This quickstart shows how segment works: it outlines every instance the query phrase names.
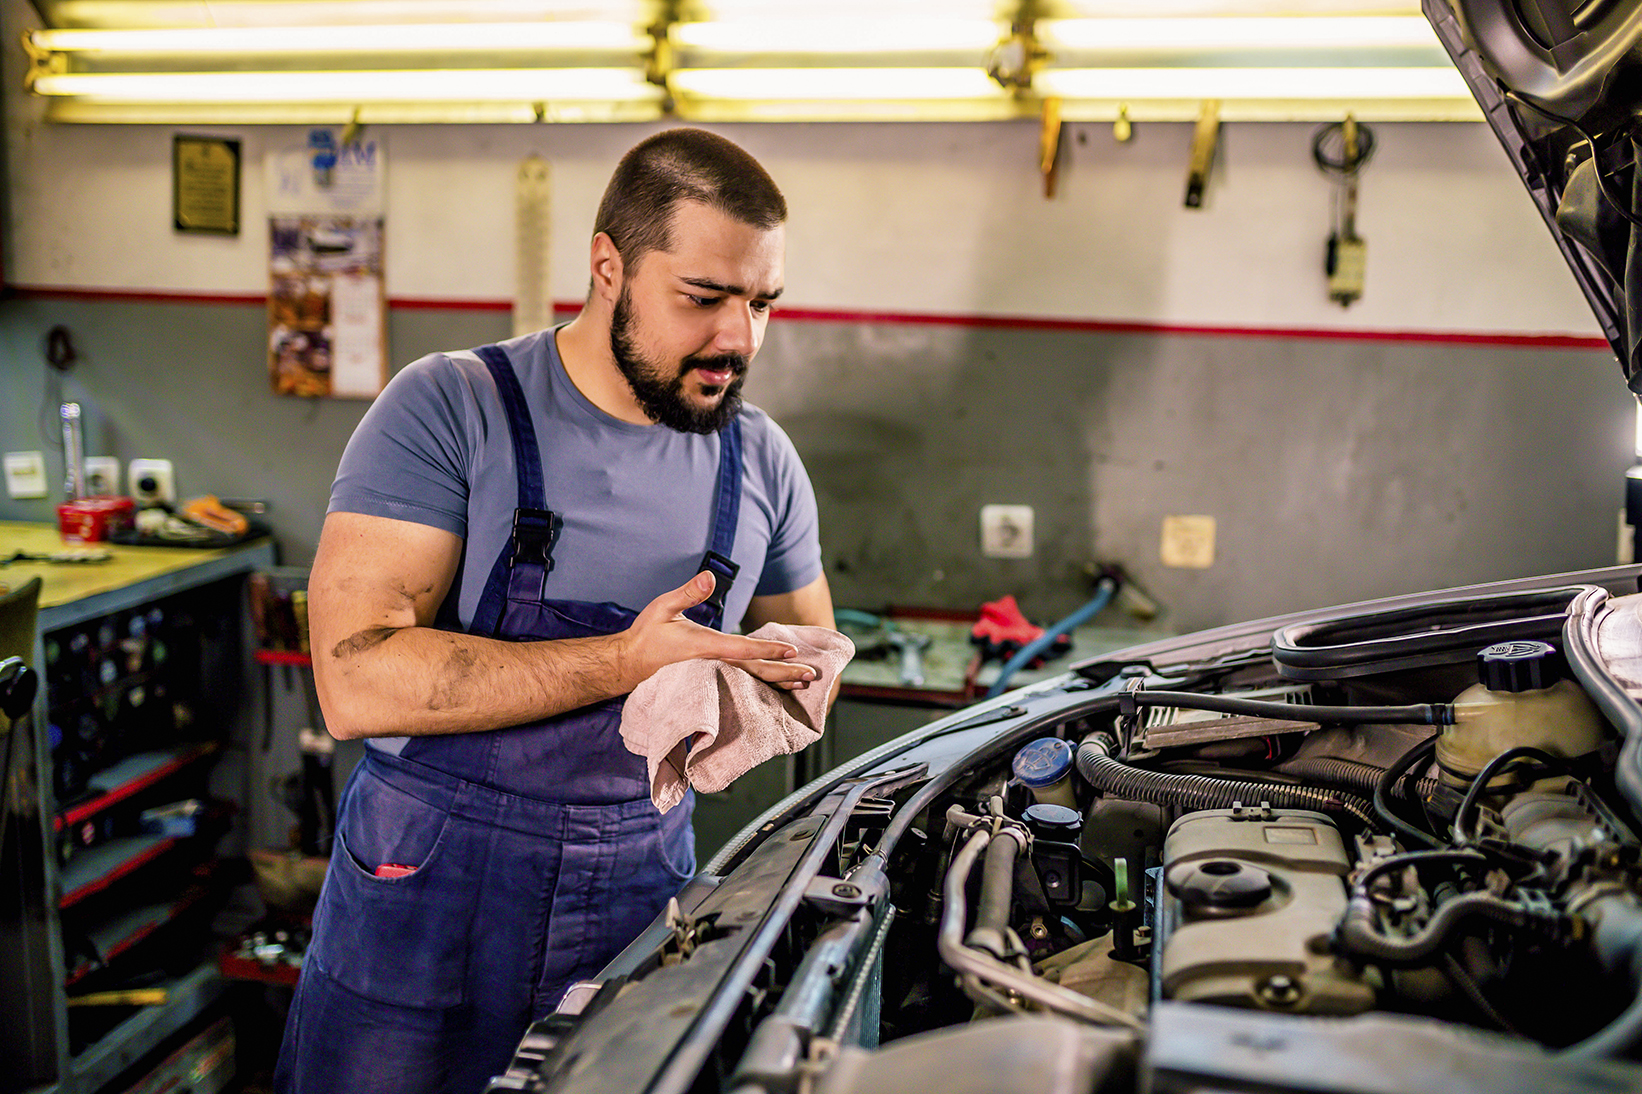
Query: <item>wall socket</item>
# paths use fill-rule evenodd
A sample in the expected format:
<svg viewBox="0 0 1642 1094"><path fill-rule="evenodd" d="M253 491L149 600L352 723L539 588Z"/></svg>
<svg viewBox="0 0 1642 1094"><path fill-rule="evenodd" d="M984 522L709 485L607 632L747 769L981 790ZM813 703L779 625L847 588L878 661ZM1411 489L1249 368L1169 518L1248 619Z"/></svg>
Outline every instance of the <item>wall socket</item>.
<svg viewBox="0 0 1642 1094"><path fill-rule="evenodd" d="M981 543L982 556L992 558L1027 558L1032 556L1034 549L1034 512L1030 505L983 505L980 511Z"/></svg>
<svg viewBox="0 0 1642 1094"><path fill-rule="evenodd" d="M172 462L164 459L132 459L128 471L129 494L140 508L161 504L172 505L176 503L176 491Z"/></svg>
<svg viewBox="0 0 1642 1094"><path fill-rule="evenodd" d="M42 452L9 452L4 454L4 468L7 491L11 498L18 499L46 497L48 492Z"/></svg>
<svg viewBox="0 0 1642 1094"><path fill-rule="evenodd" d="M85 491L88 496L111 496L120 494L120 460L115 457L98 456L85 458Z"/></svg>

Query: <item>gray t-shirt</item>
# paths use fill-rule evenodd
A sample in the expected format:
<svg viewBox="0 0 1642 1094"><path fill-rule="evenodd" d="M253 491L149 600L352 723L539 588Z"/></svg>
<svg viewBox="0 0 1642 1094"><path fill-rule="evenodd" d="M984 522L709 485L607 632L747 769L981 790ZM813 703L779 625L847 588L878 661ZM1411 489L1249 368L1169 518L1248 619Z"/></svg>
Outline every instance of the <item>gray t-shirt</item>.
<svg viewBox="0 0 1642 1094"><path fill-rule="evenodd" d="M634 611L693 577L712 538L720 439L616 420L597 408L573 385L559 358L553 331L541 331L503 342L527 401L542 454L547 507L564 517L545 594L551 599L619 603ZM463 537L464 554L452 595L463 627L470 626L490 568L508 540L518 497L511 436L501 400L488 369L469 351L421 357L394 377L368 411L344 451L328 509L422 523ZM726 603L724 628L738 629L751 597L797 591L822 574L815 495L791 440L764 412L747 405L741 415L744 451L741 505L732 558L741 568Z"/></svg>

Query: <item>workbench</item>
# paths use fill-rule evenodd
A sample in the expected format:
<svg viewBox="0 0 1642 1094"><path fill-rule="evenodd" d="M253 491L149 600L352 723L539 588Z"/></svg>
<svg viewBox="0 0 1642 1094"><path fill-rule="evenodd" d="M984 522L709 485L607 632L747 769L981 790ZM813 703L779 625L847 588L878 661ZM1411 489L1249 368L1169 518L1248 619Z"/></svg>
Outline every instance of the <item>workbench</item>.
<svg viewBox="0 0 1642 1094"><path fill-rule="evenodd" d="M969 636L977 614L911 606L875 613L902 632L930 639L921 653L922 682L910 683L903 679L901 658L894 649L873 656L873 647L882 645L883 629L840 625L858 645L857 657L843 670L841 691L824 737L805 752L803 775L815 776L900 735L984 698L1004 667L996 660L983 662ZM1073 631L1071 652L1036 668L1018 670L1007 682L1009 690L1058 675L1076 663L1174 634L1169 629L1126 621L1106 622L1119 614L1113 612Z"/></svg>
<svg viewBox="0 0 1642 1094"><path fill-rule="evenodd" d="M193 838L144 835L135 826L139 809L172 799L204 795L243 807L247 787L244 769L218 763L249 739L255 705L244 578L273 563L273 545L265 538L219 549L64 544L53 525L0 522L0 583L16 589L38 575L43 581L32 663L42 677L33 715L7 736L5 785L26 788L27 797L7 799L6 875L21 882L0 893L9 926L0 944L0 1059L0 1090L85 1094L102 1088L214 1004L226 989L212 959L165 971L160 1002L126 1007L69 1007L67 999L145 968L168 931L190 935L224 885L215 827ZM50 727L77 718L96 722L106 734L67 801L58 801L64 773L56 770ZM118 641L85 663L106 669L103 674L69 671L71 653L96 644L107 633ZM16 557L50 555L83 547L108 551L107 561L54 562ZM138 719L122 720L145 696L155 697ZM192 705L184 719L177 704L186 697Z"/></svg>

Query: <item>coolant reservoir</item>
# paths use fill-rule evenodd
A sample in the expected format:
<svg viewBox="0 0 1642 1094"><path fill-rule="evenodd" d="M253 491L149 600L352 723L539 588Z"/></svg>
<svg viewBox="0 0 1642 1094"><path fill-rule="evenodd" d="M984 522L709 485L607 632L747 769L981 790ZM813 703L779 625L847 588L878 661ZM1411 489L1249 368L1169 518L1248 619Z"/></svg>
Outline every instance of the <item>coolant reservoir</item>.
<svg viewBox="0 0 1642 1094"><path fill-rule="evenodd" d="M1605 732L1605 721L1577 683L1563 678L1562 664L1551 644L1537 641L1515 641L1492 645L1478 653L1479 682L1454 698L1456 724L1443 729L1435 750L1445 782L1466 786L1491 759L1510 748L1533 747L1562 758L1577 758L1598 748Z"/></svg>

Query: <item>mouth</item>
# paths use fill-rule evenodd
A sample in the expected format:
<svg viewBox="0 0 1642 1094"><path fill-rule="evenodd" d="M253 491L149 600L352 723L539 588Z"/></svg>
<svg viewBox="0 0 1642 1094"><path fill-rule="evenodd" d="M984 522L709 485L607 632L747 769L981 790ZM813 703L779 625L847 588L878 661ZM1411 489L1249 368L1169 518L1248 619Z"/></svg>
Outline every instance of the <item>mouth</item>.
<svg viewBox="0 0 1642 1094"><path fill-rule="evenodd" d="M698 366L693 370L704 388L709 389L725 387L736 377L737 371L730 367L718 367Z"/></svg>

